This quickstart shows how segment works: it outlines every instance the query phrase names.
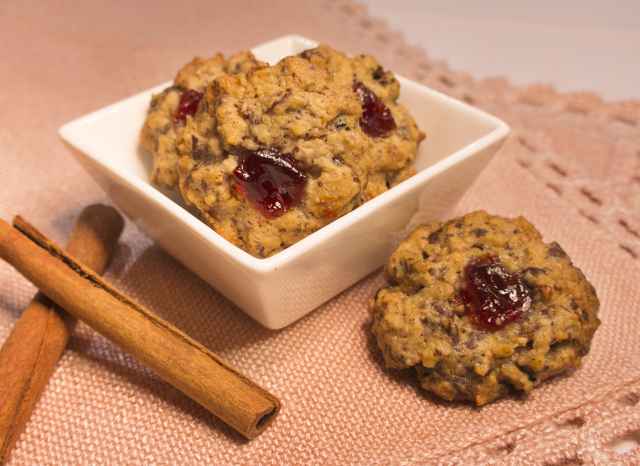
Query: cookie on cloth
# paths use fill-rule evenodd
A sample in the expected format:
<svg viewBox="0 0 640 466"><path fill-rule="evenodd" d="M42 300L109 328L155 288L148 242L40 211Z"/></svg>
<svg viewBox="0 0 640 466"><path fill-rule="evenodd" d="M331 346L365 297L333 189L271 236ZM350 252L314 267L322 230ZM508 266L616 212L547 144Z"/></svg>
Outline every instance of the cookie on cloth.
<svg viewBox="0 0 640 466"><path fill-rule="evenodd" d="M386 268L388 285L378 291L372 303L372 331L383 354L386 366L392 368L415 368L421 385L426 390L446 400L466 400L483 405L514 392L528 392L549 377L577 368L589 350L592 338L600 323L597 317L599 302L594 288L557 243L544 243L539 232L524 218L507 219L478 211L444 223L436 223L418 227L394 251Z"/></svg>

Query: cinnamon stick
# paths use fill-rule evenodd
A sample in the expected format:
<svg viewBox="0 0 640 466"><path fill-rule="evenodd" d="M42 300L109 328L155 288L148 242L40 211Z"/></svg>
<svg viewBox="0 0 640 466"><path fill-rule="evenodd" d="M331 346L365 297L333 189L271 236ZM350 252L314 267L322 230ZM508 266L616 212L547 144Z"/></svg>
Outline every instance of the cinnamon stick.
<svg viewBox="0 0 640 466"><path fill-rule="evenodd" d="M0 256L12 265L52 300L151 368L163 379L192 398L247 438L252 438L260 434L273 420L280 408L278 399L231 367L211 351L111 286L88 267L67 254L22 219L18 218L14 221L15 229L0 220Z"/></svg>
<svg viewBox="0 0 640 466"><path fill-rule="evenodd" d="M16 443L67 344L75 320L56 306L42 294L38 293L19 318L0 352L0 465L5 462ZM71 235L67 250L100 273L105 269L111 256L124 225L122 218L114 208L102 205L92 205L83 210Z"/></svg>

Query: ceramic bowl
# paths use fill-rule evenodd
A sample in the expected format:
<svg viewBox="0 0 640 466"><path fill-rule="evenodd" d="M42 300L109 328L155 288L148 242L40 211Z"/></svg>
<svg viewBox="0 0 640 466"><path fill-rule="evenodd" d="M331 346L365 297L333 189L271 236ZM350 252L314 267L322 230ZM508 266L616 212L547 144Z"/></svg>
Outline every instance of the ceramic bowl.
<svg viewBox="0 0 640 466"><path fill-rule="evenodd" d="M73 149L73 154L91 176L96 180L121 210L168 252L264 326L275 330L292 323L381 266L388 257L393 237L405 227L418 208L436 219L454 205L490 160L509 132L508 125L493 116L408 79L398 77L401 85L400 101L408 108L427 138L421 145L416 161L417 174L272 257L259 259L230 243L185 209L180 203L164 194L149 182L149 159L139 153L138 138L152 94L160 91L171 83L165 83L70 122L60 128L60 135ZM298 36L287 36L255 47L253 51L258 58L271 63L317 45L314 41Z"/></svg>

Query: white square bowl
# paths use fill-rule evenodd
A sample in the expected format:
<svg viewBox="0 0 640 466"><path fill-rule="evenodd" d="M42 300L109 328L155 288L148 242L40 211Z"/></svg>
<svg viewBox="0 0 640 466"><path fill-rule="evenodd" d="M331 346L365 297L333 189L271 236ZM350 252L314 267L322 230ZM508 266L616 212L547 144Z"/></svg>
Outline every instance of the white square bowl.
<svg viewBox="0 0 640 466"><path fill-rule="evenodd" d="M274 256L264 259L256 258L230 243L177 203L150 184L149 163L138 151L138 138L152 94L160 91L171 83L166 83L72 121L60 128L60 136L74 149L73 154L86 170L102 187L120 209L171 254L260 323L271 329L281 328L297 320L383 264L388 256L393 237L404 228L419 207L435 219L454 205L493 156L509 132L508 126L497 118L410 80L398 76L401 86L401 102L408 108L427 138L421 145L416 161L417 174ZM297 36L286 36L252 49L258 58L271 63L317 45L314 41Z"/></svg>

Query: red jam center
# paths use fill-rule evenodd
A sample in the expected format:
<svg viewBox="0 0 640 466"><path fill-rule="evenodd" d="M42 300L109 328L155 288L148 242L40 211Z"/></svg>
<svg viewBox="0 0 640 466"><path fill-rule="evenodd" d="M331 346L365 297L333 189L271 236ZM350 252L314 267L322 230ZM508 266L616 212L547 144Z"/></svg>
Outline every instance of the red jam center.
<svg viewBox="0 0 640 466"><path fill-rule="evenodd" d="M174 122L184 124L187 116L192 116L196 113L199 103L203 97L203 93L193 90L186 90L181 95L178 107L174 115Z"/></svg>
<svg viewBox="0 0 640 466"><path fill-rule="evenodd" d="M355 82L354 89L360 99L363 111L360 121L360 125L364 132L372 137L383 137L396 128L396 124L388 107L368 88L362 82Z"/></svg>
<svg viewBox="0 0 640 466"><path fill-rule="evenodd" d="M463 301L467 312L478 325L493 330L498 329L519 318L531 308L532 300L532 290L523 280L520 275L508 272L496 256L485 256L470 262L464 269L464 287L461 293L461 297Z"/></svg>
<svg viewBox="0 0 640 466"><path fill-rule="evenodd" d="M256 151L242 151L239 156L239 163L234 172L237 183L238 190L246 196L249 201L261 211L263 215L269 218L274 218L280 216L300 202L302 198L307 177L297 165L295 159L290 155L280 153L276 148L263 148Z"/></svg>

